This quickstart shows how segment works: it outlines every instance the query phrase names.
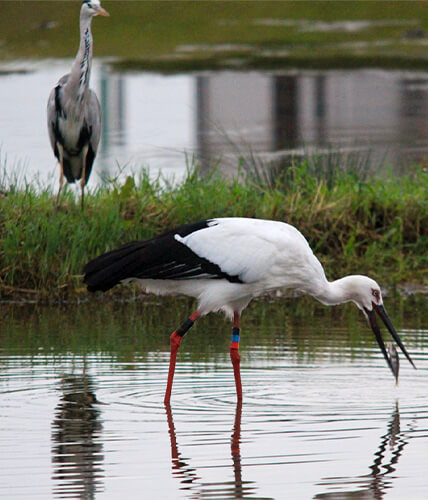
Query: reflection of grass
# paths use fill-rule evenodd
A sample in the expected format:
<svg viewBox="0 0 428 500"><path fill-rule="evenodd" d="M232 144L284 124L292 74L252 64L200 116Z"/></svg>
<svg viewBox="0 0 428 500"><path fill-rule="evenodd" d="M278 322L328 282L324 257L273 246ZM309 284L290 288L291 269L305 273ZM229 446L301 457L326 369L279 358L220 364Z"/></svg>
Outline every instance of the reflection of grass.
<svg viewBox="0 0 428 500"><path fill-rule="evenodd" d="M154 71L167 74L181 73L188 71L217 70L226 69L241 70L248 69L267 70L294 69L292 68L325 70L332 69L357 69L364 68L403 69L414 70L427 68L428 62L425 57L414 56L410 57L401 53L384 55L376 54L372 55L368 54L364 55L328 54L324 53L320 56L308 54L286 56L271 54L266 55L254 54L226 54L218 53L214 56L210 55L205 56L196 54L191 57L183 58L178 57L162 59L128 59L112 62L111 66L118 71Z"/></svg>
<svg viewBox="0 0 428 500"><path fill-rule="evenodd" d="M123 369L130 370L138 363L155 359L158 352L169 352L169 335L188 315L193 306L191 300L183 298L156 298L150 300L121 303L102 302L54 307L3 305L0 320L2 353L36 356L35 364L52 363L52 357L60 361L62 357L98 355L122 363ZM294 299L257 300L251 303L244 313L241 346L244 364L250 364L254 356L259 360L287 355L300 360L314 359L325 355L338 360L350 355L345 347L358 349L375 346L375 341L366 322L353 304L331 308L323 306L310 298ZM186 337L180 350L180 359L192 361L214 361L229 365L230 322L226 322L220 314L211 314L198 321ZM386 299L388 310L396 327L417 330L426 327L427 298L422 296L406 298ZM420 348L424 347L428 337L419 335L406 340L407 345Z"/></svg>
<svg viewBox="0 0 428 500"><path fill-rule="evenodd" d="M246 65L297 65L330 67L380 64L390 66L411 65L421 67L427 64L423 30L428 28L425 2L416 1L402 2L398 1L376 2L353 1L281 2L224 2L188 1L163 2L145 1L112 2L104 1L105 6L111 13L111 18L94 20L95 52L96 56L115 56L135 64L139 61L151 68L182 64L185 69L195 60L196 67L215 67L226 59L241 58ZM0 58L27 57L69 57L75 54L77 46L79 2L30 2L2 1L0 5L0 30L3 43L0 47ZM359 29L345 30L341 21L370 21ZM215 48L227 44L237 48L223 51Z"/></svg>
<svg viewBox="0 0 428 500"><path fill-rule="evenodd" d="M54 194L48 189L38 191L30 185L18 186L0 186L0 285L2 295L18 295L22 293L45 299L85 293L80 276L83 263L98 254L133 239L143 239L176 225L203 218L229 216L244 216L283 220L297 226L308 239L325 267L330 279L356 272L370 275L384 284L394 284L410 280L422 282L428 277L428 209L427 204L428 176L421 168L399 178L383 174L381 178L367 177L363 166L341 170L333 156L331 163L321 168L315 159L304 159L263 177L249 171L239 179L225 179L216 174L203 178L191 170L182 184L170 184L159 179L151 180L146 172L138 180L128 176L125 182L115 181L87 196L85 211L81 213L78 203L70 192L65 193L60 211L54 212ZM126 293L133 289L124 286Z"/></svg>

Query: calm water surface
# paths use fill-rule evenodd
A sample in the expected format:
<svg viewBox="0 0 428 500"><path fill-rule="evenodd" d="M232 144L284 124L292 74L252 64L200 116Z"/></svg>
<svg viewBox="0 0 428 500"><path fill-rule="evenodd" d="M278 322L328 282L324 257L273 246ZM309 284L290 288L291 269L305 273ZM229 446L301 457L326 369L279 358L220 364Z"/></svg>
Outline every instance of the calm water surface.
<svg viewBox="0 0 428 500"><path fill-rule="evenodd" d="M224 171L236 173L239 155L249 158L253 153L264 159L282 158L315 150L322 152L336 148L344 151L344 164L350 151L369 158L376 168L385 163L400 173L413 161L422 162L428 157L428 73L375 70L263 72L227 71L165 75L137 71L129 72L117 71L105 62L94 60L91 85L98 94L103 110L103 133L99 151L90 185L94 186L118 174L120 170L128 174L148 167L155 176L160 170L166 177L180 179L193 158L198 158L204 170L219 162ZM38 181L56 188L58 181L58 169L49 144L46 123L46 103L50 91L62 75L69 72L73 60L52 60L36 62L19 61L3 66L0 75L0 163L7 166L7 174Z"/></svg>
<svg viewBox="0 0 428 500"><path fill-rule="evenodd" d="M423 299L403 301L387 301L392 318L418 367L416 372L401 358L400 383L397 387L363 320L353 306L331 309L316 306L310 301L255 302L244 315L241 346L244 399L242 407L236 405L232 370L228 359L229 325L215 314L203 319L185 338L179 357L171 407L165 408L162 402L168 364L168 335L190 310L190 302L185 300L123 304L119 303L43 308L3 305L0 340L0 498L38 498L115 499L119 498L182 499L261 499L358 498L423 499L427 498L426 451L428 444L428 355L427 300Z"/></svg>

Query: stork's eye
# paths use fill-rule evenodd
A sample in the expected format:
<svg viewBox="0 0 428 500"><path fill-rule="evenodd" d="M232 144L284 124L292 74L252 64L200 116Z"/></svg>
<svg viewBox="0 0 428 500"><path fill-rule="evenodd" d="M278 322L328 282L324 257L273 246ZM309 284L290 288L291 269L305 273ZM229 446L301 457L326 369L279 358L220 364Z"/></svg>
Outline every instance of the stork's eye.
<svg viewBox="0 0 428 500"><path fill-rule="evenodd" d="M373 289L372 290L372 295L377 299L379 299L380 295L380 294L379 290Z"/></svg>

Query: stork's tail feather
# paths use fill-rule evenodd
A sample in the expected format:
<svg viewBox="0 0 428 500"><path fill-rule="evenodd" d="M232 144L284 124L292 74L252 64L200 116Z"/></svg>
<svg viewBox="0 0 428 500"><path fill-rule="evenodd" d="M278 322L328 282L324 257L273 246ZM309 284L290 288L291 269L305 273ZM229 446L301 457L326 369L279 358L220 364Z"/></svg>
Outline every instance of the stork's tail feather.
<svg viewBox="0 0 428 500"><path fill-rule="evenodd" d="M112 288L123 280L130 277L135 276L137 270L140 263L138 256L139 251L146 245L146 242L138 241L133 241L121 247L101 255L90 261L84 267L84 282L87 286L88 290L92 292L99 291L106 291Z"/></svg>

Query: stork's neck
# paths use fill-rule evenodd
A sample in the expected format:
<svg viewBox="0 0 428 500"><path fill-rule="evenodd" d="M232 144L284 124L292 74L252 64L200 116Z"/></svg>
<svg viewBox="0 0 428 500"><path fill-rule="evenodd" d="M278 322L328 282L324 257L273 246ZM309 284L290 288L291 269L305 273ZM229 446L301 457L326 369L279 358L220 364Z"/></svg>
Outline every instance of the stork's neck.
<svg viewBox="0 0 428 500"><path fill-rule="evenodd" d="M312 294L317 300L326 305L334 305L346 302L352 301L350 286L354 276L346 276L346 277L336 280L332 282L325 281L319 288L316 292Z"/></svg>
<svg viewBox="0 0 428 500"><path fill-rule="evenodd" d="M91 30L91 25L92 17L81 15L80 20L80 42L79 49L72 67L69 80L67 84L69 88L75 95L77 101L82 102L84 98L89 85L92 57L92 50L93 42Z"/></svg>

